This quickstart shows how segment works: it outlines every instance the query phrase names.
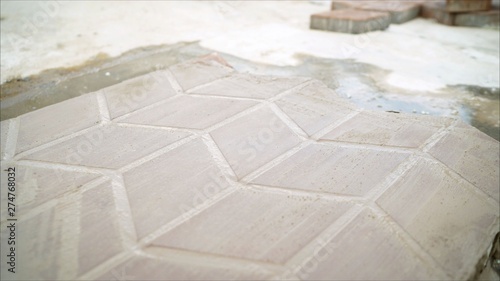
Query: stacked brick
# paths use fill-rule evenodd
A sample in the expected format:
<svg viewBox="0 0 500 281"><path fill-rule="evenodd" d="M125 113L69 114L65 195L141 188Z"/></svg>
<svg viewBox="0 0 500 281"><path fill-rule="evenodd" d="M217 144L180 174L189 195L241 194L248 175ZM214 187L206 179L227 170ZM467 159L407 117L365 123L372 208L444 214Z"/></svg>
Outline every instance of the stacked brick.
<svg viewBox="0 0 500 281"><path fill-rule="evenodd" d="M449 25L480 27L492 25L499 25L500 19L499 0L486 0L387 0L383 1L359 0L344 0L342 1L332 1L331 10L326 12L314 14L311 17L310 29L314 29L356 34L386 29L391 24L401 24L420 16L437 20L438 22Z"/></svg>
<svg viewBox="0 0 500 281"><path fill-rule="evenodd" d="M500 8L499 1L492 2L492 0L442 0L440 1L428 1L422 5L422 17L434 19L441 23L449 25L477 27L492 26L498 26L500 23Z"/></svg>

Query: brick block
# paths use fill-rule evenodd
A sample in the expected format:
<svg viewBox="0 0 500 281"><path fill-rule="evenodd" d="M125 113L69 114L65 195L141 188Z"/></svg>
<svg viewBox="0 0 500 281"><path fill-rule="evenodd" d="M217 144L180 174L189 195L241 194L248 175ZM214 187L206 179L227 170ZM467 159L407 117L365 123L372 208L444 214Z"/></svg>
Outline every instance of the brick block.
<svg viewBox="0 0 500 281"><path fill-rule="evenodd" d="M443 2L429 2L422 5L421 14L422 18L427 18L434 19L440 23L448 25L453 25L455 16L454 14L447 11L446 10L446 4Z"/></svg>
<svg viewBox="0 0 500 281"><path fill-rule="evenodd" d="M337 10L314 14L311 17L310 29L326 30L330 31L357 34L373 31L386 29L389 25L391 20L389 13L371 11L348 9L343 10Z"/></svg>
<svg viewBox="0 0 500 281"><path fill-rule="evenodd" d="M398 24L406 22L413 19L419 15L420 9L420 2L414 1L332 1L332 10L343 9L355 9L371 11L386 12L390 14L392 23L396 23Z"/></svg>
<svg viewBox="0 0 500 281"><path fill-rule="evenodd" d="M486 11L491 9L492 1L490 0L446 0L446 11L451 12L461 12L482 11Z"/></svg>
<svg viewBox="0 0 500 281"><path fill-rule="evenodd" d="M480 12L468 13L461 13L456 15L454 20L454 24L458 26L480 27L487 26L496 26L500 25L500 11L497 9L493 10Z"/></svg>

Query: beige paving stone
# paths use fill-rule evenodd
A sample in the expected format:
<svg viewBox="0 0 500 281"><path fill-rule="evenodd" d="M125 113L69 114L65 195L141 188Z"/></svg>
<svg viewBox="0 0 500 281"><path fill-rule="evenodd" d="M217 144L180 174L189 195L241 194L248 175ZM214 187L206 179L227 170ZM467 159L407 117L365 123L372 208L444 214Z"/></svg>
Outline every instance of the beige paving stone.
<svg viewBox="0 0 500 281"><path fill-rule="evenodd" d="M195 94L237 97L241 97L261 99L266 99L274 96L284 91L292 88L310 79L307 78L301 78L275 77L255 75L235 73L228 77L224 78L200 88L195 89L191 93Z"/></svg>
<svg viewBox="0 0 500 281"><path fill-rule="evenodd" d="M55 223L54 209L47 209L36 214L32 217L23 221L17 221L14 228L16 245L8 245L7 242L10 235L9 223L2 221L1 228L1 240L2 245L1 249L2 261L1 280L54 280L58 279L59 260L58 250L61 246L61 228L51 226ZM9 254L11 255L10 247L15 247L15 275L6 270L12 266L6 264Z"/></svg>
<svg viewBox="0 0 500 281"><path fill-rule="evenodd" d="M383 145L402 147L420 147L429 138L441 128L451 125L452 119L439 118L428 116L422 116L406 114L399 114L392 116L385 113L365 111L355 116L351 119L343 123L322 137L320 139L370 144Z"/></svg>
<svg viewBox="0 0 500 281"><path fill-rule="evenodd" d="M118 220L111 183L106 182L83 193L81 201L81 212L80 225L81 233L78 248L78 263L79 273L81 274L86 272L122 251L122 241L120 236Z"/></svg>
<svg viewBox="0 0 500 281"><path fill-rule="evenodd" d="M252 106L256 105L256 102L221 98L212 98L185 96L181 96L166 104L160 104L145 111L138 112L120 121L126 123L162 126L184 128L199 129L203 129L220 122Z"/></svg>
<svg viewBox="0 0 500 281"><path fill-rule="evenodd" d="M172 220L195 207L229 187L229 184L217 166L207 148L199 138L179 147L124 173L123 175L138 236L142 238ZM152 215L153 209L156 215Z"/></svg>
<svg viewBox="0 0 500 281"><path fill-rule="evenodd" d="M73 192L78 190L85 184L99 177L99 175L49 168L45 168L14 164L9 165L2 164L1 169L3 171L9 168L14 168L14 176L17 187L14 193L15 195L16 214L22 214L48 201L68 192ZM2 206L7 206L8 192L8 174L4 173L1 178L1 191L2 199L1 197ZM7 212L7 208L1 208L2 220L6 219Z"/></svg>
<svg viewBox="0 0 500 281"><path fill-rule="evenodd" d="M168 79L165 71L157 71L131 79L104 89L101 91L104 93L108 106L110 117L114 118L133 111L161 100L175 95L176 93L172 87Z"/></svg>
<svg viewBox="0 0 500 281"><path fill-rule="evenodd" d="M472 183L478 188L494 198L496 201L500 201L499 164L499 153L500 143L474 128L467 125L463 128L455 128L431 148L428 152L432 155Z"/></svg>
<svg viewBox="0 0 500 281"><path fill-rule="evenodd" d="M220 56L212 54L207 56L182 63L170 67L170 69L184 91L188 90L192 88L227 76L234 72L234 71Z"/></svg>
<svg viewBox="0 0 500 281"><path fill-rule="evenodd" d="M237 176L241 178L278 156L282 154L298 144L301 140L268 108L262 108L238 119L210 133Z"/></svg>
<svg viewBox="0 0 500 281"><path fill-rule="evenodd" d="M301 88L295 92L284 97L275 102L277 105L310 136L351 113L357 108L354 105L342 99L332 90L319 81L316 81Z"/></svg>
<svg viewBox="0 0 500 281"><path fill-rule="evenodd" d="M351 207L352 203L330 201L314 197L271 193L248 190L234 192L220 202L154 241L152 245L169 247L219 255L283 264L327 227L335 221Z"/></svg>
<svg viewBox="0 0 500 281"><path fill-rule="evenodd" d="M446 169L429 161L423 159L418 161L417 165L404 175L378 199L377 203L420 244L423 249L432 255L437 262L451 275L453 280L469 279L474 272L474 266L486 252L488 244L478 247L481 241L489 241L498 230L498 219L499 207L497 203L485 202L485 196L474 191L475 187Z"/></svg>
<svg viewBox="0 0 500 281"><path fill-rule="evenodd" d="M5 151L6 146L7 136L9 128L10 121L4 121L0 122L0 159L4 159L6 155L5 156L6 149Z"/></svg>
<svg viewBox="0 0 500 281"><path fill-rule="evenodd" d="M26 156L25 159L37 160L75 165L115 169L122 167L134 161L189 135L188 133L168 131L157 129L123 127L115 125L109 125L97 128L84 134L46 148L42 150Z"/></svg>
<svg viewBox="0 0 500 281"><path fill-rule="evenodd" d="M409 157L409 153L403 153L373 150L369 149L344 147L333 145L312 144L302 149L298 152L253 180L252 183L264 185L304 190L325 192L339 194L363 196L383 180L402 162Z"/></svg>
<svg viewBox="0 0 500 281"><path fill-rule="evenodd" d="M99 123L100 119L96 96L92 95L85 95L67 100L64 102L52 105L26 114L19 117L20 119L19 131L17 141L17 153L19 153L56 139L83 129L88 128Z"/></svg>
<svg viewBox="0 0 500 281"><path fill-rule="evenodd" d="M193 264L193 257L190 257L190 263L183 262L178 259L159 259L151 257L143 257L137 256L128 260L122 264L110 270L95 280L184 280L270 280L273 276L267 271L260 270L260 265L251 264L244 267L238 267L233 264L229 264L221 262L213 262L213 257L202 260L197 263Z"/></svg>
<svg viewBox="0 0 500 281"><path fill-rule="evenodd" d="M332 240L328 242L323 242L323 248L307 263L301 268L297 270L300 280L443 280L447 277L442 273L431 270L425 262L411 250L401 236L394 235L394 230L389 227L384 218L380 218L370 210L365 209Z"/></svg>

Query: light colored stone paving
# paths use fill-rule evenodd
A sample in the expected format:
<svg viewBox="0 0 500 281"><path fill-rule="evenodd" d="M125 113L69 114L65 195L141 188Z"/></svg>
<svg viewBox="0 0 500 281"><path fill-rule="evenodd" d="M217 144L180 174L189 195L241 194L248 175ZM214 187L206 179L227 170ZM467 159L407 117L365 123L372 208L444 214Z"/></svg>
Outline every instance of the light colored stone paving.
<svg viewBox="0 0 500 281"><path fill-rule="evenodd" d="M136 78L108 88L41 109L1 123L1 228L2 258L8 256L9 223L15 223L15 275L8 271L10 265L2 264L1 280L240 280L299 279L304 280L454 280L471 278L482 256L486 255L499 226L499 143L474 128L453 119L367 111L356 107L319 82L305 78L264 77L237 73L217 55L210 55ZM15 214L8 211L8 168L15 168Z"/></svg>

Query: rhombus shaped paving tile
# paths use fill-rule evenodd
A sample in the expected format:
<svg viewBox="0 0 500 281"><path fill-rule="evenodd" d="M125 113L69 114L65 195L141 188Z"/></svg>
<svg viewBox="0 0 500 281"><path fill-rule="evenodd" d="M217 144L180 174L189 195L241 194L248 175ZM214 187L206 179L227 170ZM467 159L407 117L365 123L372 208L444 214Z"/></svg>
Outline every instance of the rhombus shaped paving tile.
<svg viewBox="0 0 500 281"><path fill-rule="evenodd" d="M1 230L2 280L192 280L196 279L219 280L294 279L313 280L356 279L369 280L466 279L472 276L499 228L499 143L474 128L459 121L445 118L366 111L344 100L320 82L312 79L268 77L237 73L218 55L208 55L35 111L1 123Z"/></svg>

